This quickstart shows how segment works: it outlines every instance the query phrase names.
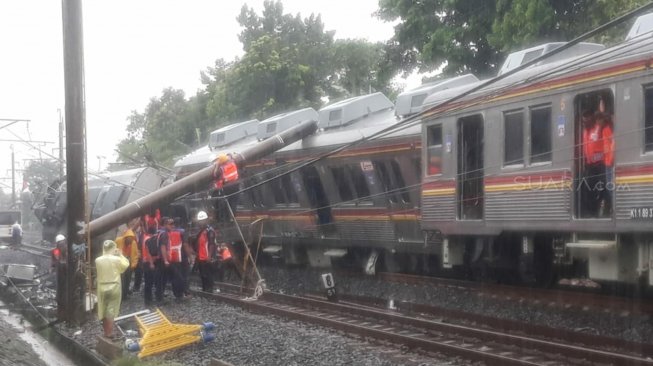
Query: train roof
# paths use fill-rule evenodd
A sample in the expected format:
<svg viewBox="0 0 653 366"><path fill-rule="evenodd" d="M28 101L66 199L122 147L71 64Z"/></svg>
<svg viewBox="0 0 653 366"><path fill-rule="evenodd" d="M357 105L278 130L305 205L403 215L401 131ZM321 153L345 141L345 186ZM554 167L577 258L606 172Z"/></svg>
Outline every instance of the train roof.
<svg viewBox="0 0 653 366"><path fill-rule="evenodd" d="M247 121L228 125L212 132L211 132L208 145L211 150L224 147L246 138L257 134L257 129L259 122L257 119Z"/></svg>
<svg viewBox="0 0 653 366"><path fill-rule="evenodd" d="M351 111L349 115L352 120L347 123L320 130L316 133L292 144L280 150L280 152L287 152L305 149L313 149L330 146L336 146L354 142L363 138L367 138L387 128L399 123L402 119L395 115L394 107L382 108L378 107L376 112L372 112L367 106L370 102L376 99L378 106L384 106L388 105L381 102L381 96L387 100L380 92L364 96L352 98L329 105L319 111L322 118L328 119L332 111L339 109ZM408 128L400 129L380 138L388 138L420 134L420 126L415 126Z"/></svg>
<svg viewBox="0 0 653 366"><path fill-rule="evenodd" d="M398 116L408 116L420 112L422 105L427 97L434 93L464 85L470 84L480 81L477 77L472 74L463 75L447 78L424 84L416 88L400 93L397 98L395 106L395 114Z"/></svg>
<svg viewBox="0 0 653 366"><path fill-rule="evenodd" d="M391 110L394 106L392 102L382 93L378 92L376 93L349 98L329 105L319 110L319 120L318 127L324 129L339 128L356 122L372 114L385 110Z"/></svg>
<svg viewBox="0 0 653 366"><path fill-rule="evenodd" d="M263 140L279 133L291 127L307 121L318 121L318 113L312 108L306 108L297 110L276 115L265 120L259 123L257 137L259 140Z"/></svg>
<svg viewBox="0 0 653 366"><path fill-rule="evenodd" d="M100 175L89 175L87 184L89 188L100 187L108 184L111 185L115 185L115 183L127 185L131 185L138 177L141 174L147 169L153 169L155 168L144 167L139 168L135 168L126 170L104 173Z"/></svg>
<svg viewBox="0 0 653 366"><path fill-rule="evenodd" d="M651 36L650 32L653 31L653 13L649 13L641 16L637 18L630 30L625 39L630 40L637 37L648 33L649 38Z"/></svg>
<svg viewBox="0 0 653 366"><path fill-rule="evenodd" d="M564 45L566 42L551 42L532 47L527 49L516 51L508 55L497 75L501 75L522 65L544 54L552 51ZM571 58L576 58L580 56L599 51L605 49L605 46L601 44L581 42L563 51L537 63L536 65L540 65L558 62L558 61Z"/></svg>
<svg viewBox="0 0 653 366"><path fill-rule="evenodd" d="M494 92L507 93L512 90L523 87L536 82L544 82L566 76L572 76L577 74L586 73L606 67L649 57L649 53L653 50L653 38L649 37L645 39L638 38L618 44L610 48L597 48L594 52L580 54L546 63L539 63L513 74L466 97L462 100L467 100ZM480 85L486 81L478 82L432 94L424 102L422 110L426 110L447 100Z"/></svg>

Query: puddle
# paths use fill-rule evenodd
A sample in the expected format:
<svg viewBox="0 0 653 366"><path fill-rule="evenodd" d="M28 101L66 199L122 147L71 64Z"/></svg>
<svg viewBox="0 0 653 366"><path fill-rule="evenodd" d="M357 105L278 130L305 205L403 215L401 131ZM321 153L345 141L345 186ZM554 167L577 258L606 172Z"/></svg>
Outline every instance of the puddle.
<svg viewBox="0 0 653 366"><path fill-rule="evenodd" d="M18 335L22 340L31 345L34 351L47 365L54 366L65 366L74 365L73 361L67 357L54 346L45 339L24 326L20 321L21 317L20 315L14 314L5 309L0 309L0 318L18 330ZM5 305L1 301L0 305Z"/></svg>

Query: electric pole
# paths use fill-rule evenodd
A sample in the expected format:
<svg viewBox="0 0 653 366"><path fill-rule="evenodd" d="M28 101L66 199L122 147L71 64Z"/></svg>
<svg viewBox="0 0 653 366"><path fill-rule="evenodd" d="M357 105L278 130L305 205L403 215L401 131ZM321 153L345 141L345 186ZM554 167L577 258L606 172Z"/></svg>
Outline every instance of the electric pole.
<svg viewBox="0 0 653 366"><path fill-rule="evenodd" d="M64 148L63 141L64 127L63 120L61 112L61 109L58 109L59 119L59 178L62 178L64 175L64 158L63 154Z"/></svg>
<svg viewBox="0 0 653 366"><path fill-rule="evenodd" d="M63 312L58 312L71 324L78 322L81 315L85 312L82 304L84 281L79 281L77 274L77 259L73 250L73 243L80 243L84 240L78 234L81 228L79 224L85 221L86 198L85 179L85 149L84 78L82 7L81 0L63 0L62 6L63 20L64 71L65 91L66 165L67 187L67 257L65 302L66 306Z"/></svg>

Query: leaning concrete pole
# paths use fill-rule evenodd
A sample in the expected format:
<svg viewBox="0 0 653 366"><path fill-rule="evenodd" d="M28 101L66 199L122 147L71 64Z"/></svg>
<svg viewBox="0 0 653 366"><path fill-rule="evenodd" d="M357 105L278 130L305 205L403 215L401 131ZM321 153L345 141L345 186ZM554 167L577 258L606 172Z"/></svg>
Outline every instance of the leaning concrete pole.
<svg viewBox="0 0 653 366"><path fill-rule="evenodd" d="M209 185L213 178L213 164L162 188L90 222L86 230L90 231L91 237L99 235L132 219L143 215L152 209L160 207L186 194L199 190L208 189ZM234 157L237 165L241 166L246 162L256 160L314 133L317 129L317 121L305 121L242 151Z"/></svg>
<svg viewBox="0 0 653 366"><path fill-rule="evenodd" d="M81 298L74 280L77 266L72 248L73 243L81 242L77 234L79 230L78 223L83 222L85 217L86 192L85 187L85 150L84 79L83 38L81 0L62 0L62 14L64 57L65 107L66 151L67 196L68 225L67 230L67 246L66 295L66 309L63 313L66 321L73 322L80 310Z"/></svg>

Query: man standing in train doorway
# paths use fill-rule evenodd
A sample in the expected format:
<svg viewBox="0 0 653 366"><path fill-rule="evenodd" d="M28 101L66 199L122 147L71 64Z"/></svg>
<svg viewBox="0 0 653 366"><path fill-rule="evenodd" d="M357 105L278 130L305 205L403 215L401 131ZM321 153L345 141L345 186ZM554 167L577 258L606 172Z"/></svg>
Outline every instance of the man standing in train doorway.
<svg viewBox="0 0 653 366"><path fill-rule="evenodd" d="M594 114L588 110L583 112L581 118L583 125L582 144L583 149L584 163L583 178L581 182L582 206L581 216L587 218L595 218L599 217L601 204L605 196L606 184L605 148L602 133L602 125L596 122Z"/></svg>
<svg viewBox="0 0 653 366"><path fill-rule="evenodd" d="M239 174L237 166L232 156L223 153L217 156L213 172L214 184L212 197L219 197L214 206L217 220L222 223L229 222L231 218L227 202L231 208L232 213L235 215L237 200L235 193L239 191L239 185L235 183L239 179ZM226 197L226 201L221 197Z"/></svg>

